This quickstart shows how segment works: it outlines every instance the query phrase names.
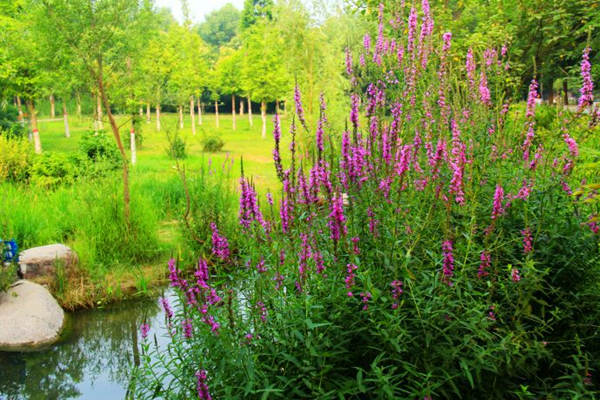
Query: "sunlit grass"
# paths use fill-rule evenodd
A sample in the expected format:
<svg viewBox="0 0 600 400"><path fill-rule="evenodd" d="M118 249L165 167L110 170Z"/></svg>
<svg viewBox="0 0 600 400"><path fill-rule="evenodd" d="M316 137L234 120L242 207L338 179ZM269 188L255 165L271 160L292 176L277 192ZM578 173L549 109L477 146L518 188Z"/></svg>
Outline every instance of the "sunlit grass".
<svg viewBox="0 0 600 400"><path fill-rule="evenodd" d="M216 127L216 117L212 114L203 116L203 125L196 125L196 136L192 134L190 115L184 115L184 128L179 130L177 114L161 114L161 131L156 130L155 116L153 113L151 121L142 123L143 144L137 151L137 164L132 169L133 179L142 174L155 174L159 176L167 176L174 173L175 162L166 155L168 145L167 132L172 136L177 132L185 141L188 156L183 163L190 174L204 163L210 162L214 168L221 168L224 163L233 161L231 167L236 183L241 171L240 164L243 159L244 174L252 177L260 191L276 190L278 181L273 167L272 156L273 141L272 137L273 123L272 115L268 116L266 139L261 138L261 123L260 116L254 116L254 122L251 128L247 115L237 117L237 130L232 130L232 118L230 114L220 116L219 128ZM94 129L91 117L80 118L71 115L70 120L71 139L64 136L64 126L62 120L41 120L39 127L44 151L55 152L77 152L80 138L84 132ZM209 136L219 136L226 143L221 152L215 153L203 153L203 141ZM117 122L121 129L121 136L128 140L129 116L117 116ZM289 119L282 118L282 147L289 146ZM108 121L104 121L104 128L109 130ZM128 148L128 143L123 144Z"/></svg>

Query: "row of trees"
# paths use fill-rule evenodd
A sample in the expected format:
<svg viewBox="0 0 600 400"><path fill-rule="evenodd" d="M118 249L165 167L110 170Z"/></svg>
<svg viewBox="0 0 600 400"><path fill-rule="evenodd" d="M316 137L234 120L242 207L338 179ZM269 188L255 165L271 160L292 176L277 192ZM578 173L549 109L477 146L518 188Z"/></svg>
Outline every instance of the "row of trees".
<svg viewBox="0 0 600 400"><path fill-rule="evenodd" d="M161 105L177 106L180 126L183 126L183 112L190 112L193 134L202 120L202 104L213 102L218 119L219 105L222 99L230 99L234 130L236 126L236 110L242 115L246 109L252 124L252 103L259 103L262 117L262 136L266 137L267 103L285 106L297 83L306 94L307 114L317 113L319 93L325 92L333 108L342 106L342 93L348 85L341 56L348 43L359 43L360 18L340 11L336 14L320 14L318 21L303 5L300 0L247 0L242 12L229 5L213 13L200 26L194 26L190 20L187 0L181 1L184 17L183 24L177 23L167 10L157 9L152 0L17 0L0 3L0 99L16 102L21 120L28 113L36 152L42 153L42 142L37 124L36 102L50 98L53 114L55 101L62 105L66 137L70 136L67 103L73 99L81 115L81 97L93 98L95 126L101 130L103 118L107 119L122 157L126 221L129 214L128 159L113 112L130 115L132 157L135 152L135 121L144 111L149 122L154 107L157 131L161 129L160 119Z"/></svg>
<svg viewBox="0 0 600 400"><path fill-rule="evenodd" d="M322 23L317 24L300 0L247 0L242 12L230 4L210 14L202 24L195 27L189 17L187 1L182 1L184 24L177 23L168 10L156 8L151 0L136 1L114 0L88 1L18 0L1 6L0 35L0 81L2 85L2 98L14 99L23 116L21 103L28 108L37 153L42 150L37 124L35 101L50 98L52 118L55 113L55 100L61 101L65 125L65 136L69 136L67 100L75 99L77 113L81 115L81 96L91 95L94 100L96 126L102 129L102 118L108 110L102 99L99 76L102 71L102 81L110 107L128 114L145 114L148 121L154 108L157 130L161 129L161 105L176 106L179 114L179 124L183 128L183 112L189 112L192 120L192 132L196 134L196 124L202 124L202 104L212 103L218 118L220 102L228 97L233 117L233 129L236 128L236 111L243 115L246 111L252 125L252 103L260 104L262 119L262 135L266 137L266 112L268 103L277 103L277 108L286 103L296 82L307 92L307 106L310 115L314 109L320 93L324 92L332 99L340 98L347 85L339 58L347 44L359 42L359 18L340 12L336 15L321 16Z"/></svg>

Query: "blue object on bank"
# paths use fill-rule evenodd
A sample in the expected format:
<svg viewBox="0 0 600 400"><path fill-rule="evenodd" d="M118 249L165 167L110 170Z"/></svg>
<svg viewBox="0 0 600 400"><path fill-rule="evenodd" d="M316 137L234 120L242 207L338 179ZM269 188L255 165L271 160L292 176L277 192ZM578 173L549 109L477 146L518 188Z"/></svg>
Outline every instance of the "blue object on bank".
<svg viewBox="0 0 600 400"><path fill-rule="evenodd" d="M0 240L0 248L2 251L2 257L4 262L12 263L18 261L18 246L15 240L13 238L9 241Z"/></svg>

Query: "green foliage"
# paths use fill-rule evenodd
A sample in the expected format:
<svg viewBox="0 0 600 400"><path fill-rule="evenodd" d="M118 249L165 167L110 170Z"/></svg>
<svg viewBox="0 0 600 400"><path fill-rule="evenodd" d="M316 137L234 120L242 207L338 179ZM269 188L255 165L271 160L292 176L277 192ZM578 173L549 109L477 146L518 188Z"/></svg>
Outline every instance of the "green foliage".
<svg viewBox="0 0 600 400"><path fill-rule="evenodd" d="M29 177L32 160L32 152L31 147L26 139L16 138L12 138L4 134L0 130L0 182L25 182Z"/></svg>
<svg viewBox="0 0 600 400"><path fill-rule="evenodd" d="M17 270L15 265L9 264L8 266L0 265L0 294L8 289L16 279L17 275Z"/></svg>
<svg viewBox="0 0 600 400"><path fill-rule="evenodd" d="M89 272L92 277L101 277L113 267L121 265L130 267L155 260L160 254L164 255L158 236L158 221L161 205L154 202L148 191L132 190L132 212L129 230L124 223L120 199L121 193L114 181L118 176L111 176L91 181L80 179L76 185L61 185L50 191L38 186L21 187L5 184L0 186L0 191L4 194L0 199L0 225L8 236L13 237L24 248L44 245L57 242L69 244L79 255L82 267ZM163 184L152 179L154 190L158 192ZM133 189L137 188L137 184L133 182Z"/></svg>
<svg viewBox="0 0 600 400"><path fill-rule="evenodd" d="M210 136L203 141L203 149L205 152L209 152L213 153L221 151L221 150L225 144L221 137L217 136Z"/></svg>
<svg viewBox="0 0 600 400"><path fill-rule="evenodd" d="M169 141L169 147L165 150L168 156L173 159L184 159L187 157L186 148L186 142L180 135L176 134Z"/></svg>
<svg viewBox="0 0 600 400"><path fill-rule="evenodd" d="M244 56L242 88L244 92L249 94L252 100L259 102L266 101L273 101L282 97L292 89L292 79L283 62L283 49L285 44L274 27L263 23L257 23L245 33L243 52Z"/></svg>
<svg viewBox="0 0 600 400"><path fill-rule="evenodd" d="M79 171L73 158L61 153L44 153L41 155L36 155L33 161L30 172L30 180L33 185L49 188L54 188L61 185L68 185L74 183Z"/></svg>
<svg viewBox="0 0 600 400"><path fill-rule="evenodd" d="M24 124L21 124L18 120L18 113L17 108L7 104L3 105L0 105L0 131L2 135L15 138L22 137L25 135L25 131Z"/></svg>
<svg viewBox="0 0 600 400"><path fill-rule="evenodd" d="M97 133L93 131L87 131L82 137L79 145L80 150L87 159L93 162L97 162L106 161L116 166L122 163L121 156L113 139L104 131L98 131Z"/></svg>
<svg viewBox="0 0 600 400"><path fill-rule="evenodd" d="M231 4L229 3L221 8L206 15L205 20L199 25L198 30L199 34L205 42L217 48L228 44L237 34L240 24L240 11Z"/></svg>
<svg viewBox="0 0 600 400"><path fill-rule="evenodd" d="M243 10L241 16L241 27L242 31L247 29L260 22L266 20L271 20L273 17L272 11L274 4L274 0L245 0Z"/></svg>

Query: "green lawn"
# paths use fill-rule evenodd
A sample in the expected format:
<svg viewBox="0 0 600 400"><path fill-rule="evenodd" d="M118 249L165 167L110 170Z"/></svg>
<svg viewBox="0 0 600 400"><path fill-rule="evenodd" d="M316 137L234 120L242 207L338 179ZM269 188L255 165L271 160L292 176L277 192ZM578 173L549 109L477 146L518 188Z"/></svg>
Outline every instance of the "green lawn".
<svg viewBox="0 0 600 400"><path fill-rule="evenodd" d="M220 116L220 127L216 128L215 118L213 114L203 116L203 125L197 125L196 136L192 135L190 116L185 114L183 129L178 130L177 114L161 114L161 132L156 130L155 114L150 123L142 122L143 145L137 152L137 163L132 169L132 176L143 174L169 175L174 173L174 161L165 154L168 144L166 131L172 135L178 131L186 143L188 156L184 163L187 169L191 171L200 166L203 161L210 162L214 168L220 168L227 159L233 159L233 177L238 178L240 174L240 162L243 158L245 175L252 177L260 191L276 190L278 182L272 162L273 134L273 115L268 116L267 135L266 139L261 138L261 123L260 116L254 116L254 125L250 127L247 115L237 117L237 129L232 131L232 118L230 114ZM51 152L72 152L78 149L79 139L83 132L93 129L91 117L85 117L80 120L76 117L70 116L71 139L64 136L64 126L62 120L49 121L42 119L39 126L43 150ZM211 136L219 136L226 144L220 153L203 153L203 139ZM288 121L283 119L282 149L289 147ZM125 116L118 116L117 121L123 134L127 132L129 125ZM104 128L109 129L108 121L104 121ZM282 155L286 156L286 151L282 151Z"/></svg>

